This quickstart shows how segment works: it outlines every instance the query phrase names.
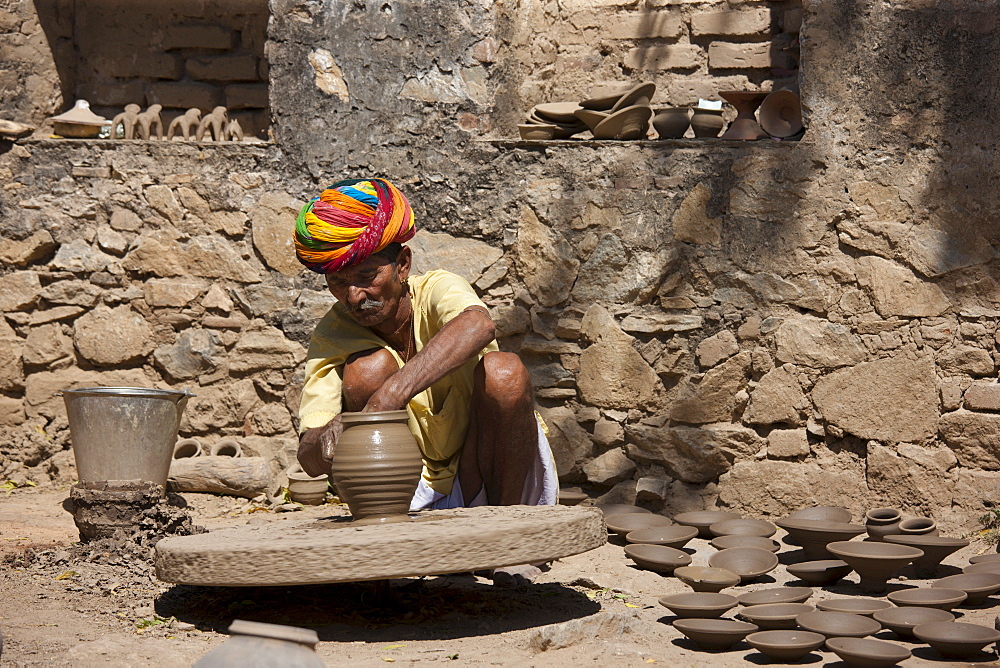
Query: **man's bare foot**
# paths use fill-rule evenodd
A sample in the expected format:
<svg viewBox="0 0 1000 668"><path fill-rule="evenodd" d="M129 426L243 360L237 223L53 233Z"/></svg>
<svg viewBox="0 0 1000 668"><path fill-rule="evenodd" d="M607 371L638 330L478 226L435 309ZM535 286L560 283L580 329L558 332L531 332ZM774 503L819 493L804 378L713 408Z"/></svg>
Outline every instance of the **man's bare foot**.
<svg viewBox="0 0 1000 668"><path fill-rule="evenodd" d="M494 569L491 576L494 585L502 587L515 587L530 584L543 572L544 564L533 565L533 563Z"/></svg>

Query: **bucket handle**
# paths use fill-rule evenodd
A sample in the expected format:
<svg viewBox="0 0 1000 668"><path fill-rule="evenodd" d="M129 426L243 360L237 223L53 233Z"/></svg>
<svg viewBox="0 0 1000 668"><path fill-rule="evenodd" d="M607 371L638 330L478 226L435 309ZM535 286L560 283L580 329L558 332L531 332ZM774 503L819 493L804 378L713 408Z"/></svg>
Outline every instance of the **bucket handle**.
<svg viewBox="0 0 1000 668"><path fill-rule="evenodd" d="M197 395L186 388L179 391L183 396L177 397L177 401L186 400L192 397L196 397ZM63 390L60 390L53 393L53 397L63 397Z"/></svg>

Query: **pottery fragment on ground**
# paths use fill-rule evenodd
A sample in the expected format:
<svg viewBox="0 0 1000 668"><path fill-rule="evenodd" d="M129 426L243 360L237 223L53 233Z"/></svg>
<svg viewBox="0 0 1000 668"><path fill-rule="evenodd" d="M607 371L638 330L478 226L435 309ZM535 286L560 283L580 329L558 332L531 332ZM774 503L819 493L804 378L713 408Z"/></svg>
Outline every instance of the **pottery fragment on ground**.
<svg viewBox="0 0 1000 668"><path fill-rule="evenodd" d="M788 630L797 628L796 618L803 613L814 611L815 607L802 603L775 603L771 604L749 606L742 609L738 615L747 621L753 623L763 630Z"/></svg>
<svg viewBox="0 0 1000 668"><path fill-rule="evenodd" d="M710 542L713 546L720 550L734 548L754 548L767 550L773 552L778 552L781 546L775 541L767 537L746 535L727 535L713 538Z"/></svg>
<svg viewBox="0 0 1000 668"><path fill-rule="evenodd" d="M672 525L672 521L668 518L664 516L652 514L630 513L605 516L605 520L609 531L624 536L633 531L661 526L667 526Z"/></svg>
<svg viewBox="0 0 1000 668"><path fill-rule="evenodd" d="M956 618L951 612L935 608L912 606L906 607L892 607L876 612L871 616L885 628L894 632L898 636L904 638L913 638L913 628L923 623L952 621Z"/></svg>
<svg viewBox="0 0 1000 668"><path fill-rule="evenodd" d="M718 650L727 649L744 639L749 634L759 630L754 624L725 619L678 619L673 622L673 626L690 639L704 649Z"/></svg>
<svg viewBox="0 0 1000 668"><path fill-rule="evenodd" d="M1000 641L1000 631L984 626L974 624L958 622L933 622L917 626L913 630L914 636L928 644L942 655L951 658L969 658L975 656L988 644Z"/></svg>
<svg viewBox="0 0 1000 668"><path fill-rule="evenodd" d="M728 594L695 592L664 596L658 599L659 604L667 608L676 616L682 618L720 618L724 613L737 605L737 598Z"/></svg>
<svg viewBox="0 0 1000 668"><path fill-rule="evenodd" d="M865 518L865 524L869 537L873 541L882 541L884 536L899 533L898 527L902 519L902 511L898 509L888 508L877 508L867 511Z"/></svg>
<svg viewBox="0 0 1000 668"><path fill-rule="evenodd" d="M697 529L693 527L679 526L658 526L632 531L625 535L626 541L630 543L662 545L676 549L680 549L698 534Z"/></svg>
<svg viewBox="0 0 1000 668"><path fill-rule="evenodd" d="M888 600L900 607L910 606L929 607L949 611L966 600L967 594L963 590L948 588L913 588L892 592L887 595Z"/></svg>
<svg viewBox="0 0 1000 668"><path fill-rule="evenodd" d="M739 575L742 583L750 582L773 570L778 564L778 558L776 554L770 551L757 548L730 548L715 553L710 556L708 562L710 567L726 569Z"/></svg>
<svg viewBox="0 0 1000 668"><path fill-rule="evenodd" d="M825 646L837 655L849 666L862 666L868 668L880 668L893 666L911 657L910 650L894 643L875 639L838 637L828 639Z"/></svg>
<svg viewBox="0 0 1000 668"><path fill-rule="evenodd" d="M816 607L822 611L842 612L871 617L875 612L893 607L892 603L884 601L858 597L853 598L837 598L823 600L816 603Z"/></svg>
<svg viewBox="0 0 1000 668"><path fill-rule="evenodd" d="M734 519L732 520L726 520L712 524L709 528L710 532L715 536L736 535L742 535L759 536L767 538L773 535L777 529L775 525L767 521L752 519Z"/></svg>
<svg viewBox="0 0 1000 668"><path fill-rule="evenodd" d="M930 535L900 535L887 535L883 538L886 542L905 545L919 549L924 552L923 556L914 560L913 565L915 573L918 578L934 578L940 564L946 557L969 544L968 540Z"/></svg>
<svg viewBox="0 0 1000 668"><path fill-rule="evenodd" d="M102 128L111 125L109 120L92 112L89 103L85 100L77 100L71 109L59 115L51 117L55 134L65 137L74 138L91 138L98 137Z"/></svg>
<svg viewBox="0 0 1000 668"><path fill-rule="evenodd" d="M714 537L710 530L710 526L715 523L727 520L741 518L738 514L722 511L693 511L691 512L681 513L672 517L675 523L683 525L696 527L699 531L699 537L709 539Z"/></svg>
<svg viewBox="0 0 1000 668"><path fill-rule="evenodd" d="M816 611L804 613L795 619L801 628L831 637L865 637L876 633L881 629L881 625L873 619L864 616L848 613Z"/></svg>
<svg viewBox="0 0 1000 668"><path fill-rule="evenodd" d="M835 583L849 574L853 569L850 565L840 559L827 559L823 560L808 561L786 566L788 573L813 586L825 586Z"/></svg>
<svg viewBox="0 0 1000 668"><path fill-rule="evenodd" d="M779 603L800 603L809 599L815 591L809 587L800 587L784 586L763 589L743 594L738 597L739 603L744 606L750 606Z"/></svg>
<svg viewBox="0 0 1000 668"><path fill-rule="evenodd" d="M728 570L710 567L683 566L674 570L674 576L697 592L710 592L717 593L726 588L740 584L740 576Z"/></svg>
<svg viewBox="0 0 1000 668"><path fill-rule="evenodd" d="M971 606L977 606L983 604L992 595L1000 591L1000 574L990 573L974 573L968 574L955 575L939 579L930 586L934 588L944 588L964 591L967 596L962 605Z"/></svg>
<svg viewBox="0 0 1000 668"><path fill-rule="evenodd" d="M630 544L625 547L625 554L641 568L663 574L673 573L676 568L689 565L692 560L691 556L684 551L660 545L640 544Z"/></svg>
<svg viewBox="0 0 1000 668"><path fill-rule="evenodd" d="M889 543L851 541L840 541L827 544L827 550L849 564L860 575L860 586L863 591L875 593L885 591L887 587L887 580L907 564L924 555L920 549Z"/></svg>
<svg viewBox="0 0 1000 668"><path fill-rule="evenodd" d="M780 527L790 534L802 547L807 560L819 560L830 559L831 555L827 549L827 545L833 542L847 540L866 531L866 527L847 523L818 520L786 519L774 522Z"/></svg>
<svg viewBox="0 0 1000 668"><path fill-rule="evenodd" d="M808 654L822 646L827 638L821 634L800 630L776 630L774 631L762 631L750 634L745 639L753 648L775 661L788 662L795 662L800 660Z"/></svg>

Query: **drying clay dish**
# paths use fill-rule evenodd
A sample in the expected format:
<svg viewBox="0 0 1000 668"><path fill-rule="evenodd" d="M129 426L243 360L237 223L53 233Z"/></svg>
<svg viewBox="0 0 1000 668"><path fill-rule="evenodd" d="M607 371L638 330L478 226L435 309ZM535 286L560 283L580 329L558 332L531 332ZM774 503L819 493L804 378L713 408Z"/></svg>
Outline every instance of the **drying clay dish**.
<svg viewBox="0 0 1000 668"><path fill-rule="evenodd" d="M580 102L580 106L587 109L592 110L607 112L625 95L633 88L626 85L613 88L604 88L598 89L592 92L591 97Z"/></svg>
<svg viewBox="0 0 1000 668"><path fill-rule="evenodd" d="M833 559L806 561L798 564L788 565L786 569L788 573L811 585L818 586L825 586L838 581L850 573L854 569L844 561Z"/></svg>
<svg viewBox="0 0 1000 668"><path fill-rule="evenodd" d="M626 108L634 106L648 106L655 92L656 87L655 83L649 82L643 82L625 92L609 111L611 115Z"/></svg>
<svg viewBox="0 0 1000 668"><path fill-rule="evenodd" d="M888 600L899 606L917 606L948 610L963 602L967 597L967 593L959 589L937 588L913 588L892 592L887 595Z"/></svg>
<svg viewBox="0 0 1000 668"><path fill-rule="evenodd" d="M856 638L839 637L826 640L826 647L836 654L849 666L861 666L867 668L880 668L893 666L911 657L911 651L897 644L880 640Z"/></svg>
<svg viewBox="0 0 1000 668"><path fill-rule="evenodd" d="M920 578L931 578L935 576L939 565L946 557L969 544L968 540L930 535L887 535L882 538L886 542L904 545L919 549L924 552L923 556L914 560L913 564L916 576Z"/></svg>
<svg viewBox="0 0 1000 668"><path fill-rule="evenodd" d="M660 515L636 513L627 513L606 516L605 520L609 531L624 536L633 531L655 527L672 525L672 521L668 518Z"/></svg>
<svg viewBox="0 0 1000 668"><path fill-rule="evenodd" d="M740 576L726 569L686 566L675 569L673 575L697 592L711 592L716 593L727 587L735 586L740 583Z"/></svg>
<svg viewBox="0 0 1000 668"><path fill-rule="evenodd" d="M861 615L871 617L875 612L894 607L891 603L884 601L861 598L835 598L817 602L816 607L822 611L842 612Z"/></svg>
<svg viewBox="0 0 1000 668"><path fill-rule="evenodd" d="M563 505L576 505L582 502L588 498L587 493L569 490L560 490L558 497L559 503Z"/></svg>
<svg viewBox="0 0 1000 668"><path fill-rule="evenodd" d="M919 607L894 607L878 611L873 614L873 618L901 638L913 638L913 628L923 623L954 621L955 617L951 612L935 608Z"/></svg>
<svg viewBox="0 0 1000 668"><path fill-rule="evenodd" d="M735 548L751 548L762 549L774 552L778 552L781 546L775 541L767 537L746 535L728 535L717 537L711 540L711 544L715 547L720 550Z"/></svg>
<svg viewBox="0 0 1000 668"><path fill-rule="evenodd" d="M779 630L775 631L762 631L750 634L746 638L746 642L758 651L775 661L788 662L795 662L800 660L812 651L817 649L825 643L826 637L821 634L800 630Z"/></svg>
<svg viewBox="0 0 1000 668"><path fill-rule="evenodd" d="M969 565L964 568L962 572L965 574L984 573L1000 573L1000 561L988 561Z"/></svg>
<svg viewBox="0 0 1000 668"><path fill-rule="evenodd" d="M745 607L739 612L739 616L763 630L785 630L797 628L796 618L801 614L816 610L812 606L801 603L774 603L776 604L757 605Z"/></svg>
<svg viewBox="0 0 1000 668"><path fill-rule="evenodd" d="M852 524L819 520L807 520L797 519L791 520L787 518L776 522L777 526L786 530L802 547L806 558L812 560L831 559L831 555L826 548L829 543L848 540L853 537L866 532L866 527Z"/></svg>
<svg viewBox="0 0 1000 668"><path fill-rule="evenodd" d="M740 576L742 584L752 581L776 568L778 564L778 557L772 551L755 548L730 548L718 552L710 556L708 563L710 567L725 569L733 572Z"/></svg>
<svg viewBox="0 0 1000 668"><path fill-rule="evenodd" d="M653 514L650 510L638 506L623 504L606 504L597 506L606 517L612 515L631 513Z"/></svg>
<svg viewBox="0 0 1000 668"><path fill-rule="evenodd" d="M763 130L772 136L783 138L791 137L803 129L801 103L797 94L789 90L779 90L768 94L761 104L758 111L759 124Z"/></svg>
<svg viewBox="0 0 1000 668"><path fill-rule="evenodd" d="M987 563L997 562L1000 563L1000 553L994 553L990 554L986 554L978 555L974 556L969 559L970 564Z"/></svg>
<svg viewBox="0 0 1000 668"><path fill-rule="evenodd" d="M738 604L736 597L719 593L701 593L695 592L670 595L659 598L659 604L669 609L676 616L682 618L717 618Z"/></svg>
<svg viewBox="0 0 1000 668"><path fill-rule="evenodd" d="M625 537L628 543L661 545L676 549L680 549L698 534L696 528L682 526L662 526L636 530L628 533Z"/></svg>
<svg viewBox="0 0 1000 668"><path fill-rule="evenodd" d="M745 638L749 634L759 630L754 624L725 619L678 619L673 622L673 626L701 647L714 650L728 649Z"/></svg>
<svg viewBox="0 0 1000 668"><path fill-rule="evenodd" d="M776 531L776 526L772 523L761 520L751 519L735 519L733 520L726 520L712 524L709 528L710 532L715 536L738 535L745 535L767 537L772 536Z"/></svg>
<svg viewBox="0 0 1000 668"><path fill-rule="evenodd" d="M809 599L814 593L813 589L808 587L790 587L786 586L763 589L743 594L737 598L742 606L753 606L766 604L787 603L800 603Z"/></svg>
<svg viewBox="0 0 1000 668"><path fill-rule="evenodd" d="M653 110L647 106L628 106L612 113L591 131L595 139L614 140L635 140L645 138L648 131L650 118Z"/></svg>
<svg viewBox="0 0 1000 668"><path fill-rule="evenodd" d="M846 523L850 522L852 515L846 508L833 506L819 506L817 507L801 509L788 515L786 519L791 520L813 520Z"/></svg>
<svg viewBox="0 0 1000 668"><path fill-rule="evenodd" d="M556 102L536 105L532 110L533 113L544 120L567 124L576 124L578 120L574 113L581 108L580 105L574 102Z"/></svg>
<svg viewBox="0 0 1000 668"><path fill-rule="evenodd" d="M675 568L689 565L692 560L690 555L680 550L660 545L638 544L633 544L625 546L625 554L641 568L660 573L671 574Z"/></svg>
<svg viewBox="0 0 1000 668"><path fill-rule="evenodd" d="M881 625L873 619L859 615L847 613L815 611L804 613L796 618L798 625L804 629L822 634L828 637L855 637L859 638L869 636L881 630Z"/></svg>
<svg viewBox="0 0 1000 668"><path fill-rule="evenodd" d="M880 542L842 541L828 544L827 550L850 565L860 575L860 586L864 591L876 593L885 591L888 579L907 564L924 555L921 550L902 545Z"/></svg>
<svg viewBox="0 0 1000 668"><path fill-rule="evenodd" d="M987 598L1000 590L1000 574L990 573L972 573L945 577L938 580L931 585L932 588L942 588L960 590L968 593L963 605L976 606L985 603Z"/></svg>
<svg viewBox="0 0 1000 668"><path fill-rule="evenodd" d="M737 514L721 511L694 511L679 514L673 517L674 522L681 525L692 526L698 528L700 537L710 539L714 536L709 529L711 525L722 521L741 518Z"/></svg>
<svg viewBox="0 0 1000 668"><path fill-rule="evenodd" d="M592 131L604 120L610 115L604 112L596 111L589 109L581 109L574 112L577 119L582 122Z"/></svg>
<svg viewBox="0 0 1000 668"><path fill-rule="evenodd" d="M916 626L913 632L916 637L930 645L945 657L965 658L973 656L988 644L1000 641L1000 631L984 626L973 624L957 622L934 622Z"/></svg>

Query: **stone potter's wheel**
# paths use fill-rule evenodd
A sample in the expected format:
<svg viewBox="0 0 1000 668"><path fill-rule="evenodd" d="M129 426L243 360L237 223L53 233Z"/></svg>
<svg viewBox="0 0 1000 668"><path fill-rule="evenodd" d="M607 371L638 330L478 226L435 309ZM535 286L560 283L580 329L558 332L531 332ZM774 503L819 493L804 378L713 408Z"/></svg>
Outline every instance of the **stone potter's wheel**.
<svg viewBox="0 0 1000 668"><path fill-rule="evenodd" d="M190 536L164 538L155 545L156 576L165 582L212 586L271 586L361 581L462 572L552 560L591 550L605 543L608 536L600 509L575 506L487 506L482 507L420 512L412 522L359 526L342 517L254 525Z"/></svg>

